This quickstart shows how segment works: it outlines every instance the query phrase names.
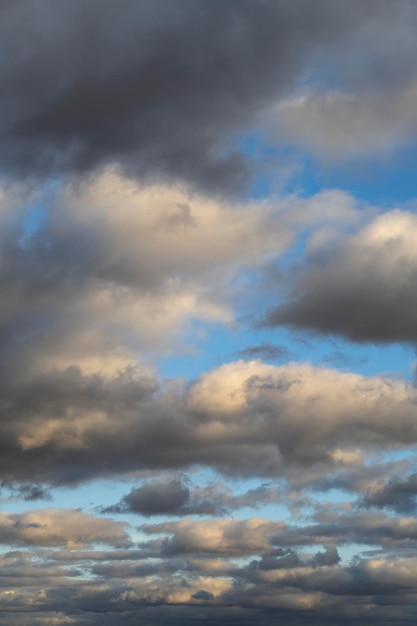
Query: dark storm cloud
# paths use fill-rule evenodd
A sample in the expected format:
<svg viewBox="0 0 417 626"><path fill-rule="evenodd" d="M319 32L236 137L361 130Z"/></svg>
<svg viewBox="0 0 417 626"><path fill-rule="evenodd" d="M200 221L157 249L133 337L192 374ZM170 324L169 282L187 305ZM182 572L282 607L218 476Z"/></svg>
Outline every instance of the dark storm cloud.
<svg viewBox="0 0 417 626"><path fill-rule="evenodd" d="M354 341L362 342L369 341L377 343L390 342L407 342L414 343L417 339L417 325L415 313L417 305L417 264L416 245L417 219L414 213L395 210L378 216L357 233L328 242L314 250L308 257L305 272L297 279L293 292L294 298L277 307L269 313L265 321L267 326L286 325L298 329L307 329L327 334L341 335Z"/></svg>
<svg viewBox="0 0 417 626"><path fill-rule="evenodd" d="M0 4L1 164L3 171L24 176L87 171L104 164L116 163L139 175L165 175L188 179L193 183L216 189L239 187L248 175L248 167L242 154L226 148L232 134L248 126L263 107L295 82L314 61L314 54L329 45L339 46L344 36L367 23L387 25L394 7L388 0L315 1L253 0L183 0L101 1L64 0L58 4L52 0L18 0Z"/></svg>

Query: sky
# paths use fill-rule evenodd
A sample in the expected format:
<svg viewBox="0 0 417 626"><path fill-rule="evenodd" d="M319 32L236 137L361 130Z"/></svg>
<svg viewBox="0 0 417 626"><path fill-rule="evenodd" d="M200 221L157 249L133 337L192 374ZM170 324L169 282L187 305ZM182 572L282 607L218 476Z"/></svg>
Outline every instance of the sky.
<svg viewBox="0 0 417 626"><path fill-rule="evenodd" d="M409 0L60 0L0 0L0 626L237 626L352 626L411 626L417 619L417 65L417 2Z"/></svg>

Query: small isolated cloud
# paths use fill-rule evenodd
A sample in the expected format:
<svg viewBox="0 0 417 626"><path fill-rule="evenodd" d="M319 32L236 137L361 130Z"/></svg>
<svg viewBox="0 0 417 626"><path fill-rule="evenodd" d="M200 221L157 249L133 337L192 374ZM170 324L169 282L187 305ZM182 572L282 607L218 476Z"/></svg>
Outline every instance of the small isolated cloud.
<svg viewBox="0 0 417 626"><path fill-rule="evenodd" d="M50 500L52 497L50 491L42 485L34 484L23 484L18 487L17 490L19 494L25 501L44 500Z"/></svg>
<svg viewBox="0 0 417 626"><path fill-rule="evenodd" d="M264 342L260 344L249 346L237 352L235 355L243 359L261 359L267 361L281 361L290 359L290 352L285 346L272 344L267 342Z"/></svg>
<svg viewBox="0 0 417 626"><path fill-rule="evenodd" d="M231 489L225 485L219 484L213 484L202 487L192 487L189 479L183 475L169 481L161 482L154 481L133 489L117 504L101 509L101 513L136 513L145 516L163 515L178 516L196 515L223 516L235 510L247 507L255 507L268 503L278 502L280 498L279 489L266 484L249 490L241 494L235 495Z"/></svg>

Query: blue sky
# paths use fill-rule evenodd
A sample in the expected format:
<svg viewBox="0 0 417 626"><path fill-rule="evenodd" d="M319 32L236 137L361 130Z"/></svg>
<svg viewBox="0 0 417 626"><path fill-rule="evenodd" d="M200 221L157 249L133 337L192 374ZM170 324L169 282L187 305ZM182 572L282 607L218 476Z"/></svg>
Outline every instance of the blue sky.
<svg viewBox="0 0 417 626"><path fill-rule="evenodd" d="M0 626L95 626L231 624L287 625L414 624L417 604L417 429L416 425L417 265L416 161L417 139L416 4L411 0L119 0L62 0L18 0L0 5L0 291L0 564Z"/></svg>

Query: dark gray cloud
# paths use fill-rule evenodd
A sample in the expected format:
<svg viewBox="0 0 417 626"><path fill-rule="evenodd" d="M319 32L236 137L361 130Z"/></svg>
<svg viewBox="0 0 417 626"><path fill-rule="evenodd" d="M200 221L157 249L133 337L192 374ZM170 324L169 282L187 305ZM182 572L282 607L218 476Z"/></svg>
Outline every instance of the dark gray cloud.
<svg viewBox="0 0 417 626"><path fill-rule="evenodd" d="M396 210L380 215L355 234L329 241L315 249L308 257L305 272L296 281L292 299L271 311L265 321L265 325L286 325L298 329L307 329L327 334L337 334L357 342L415 342L417 338L417 326L414 311L417 305L416 289L417 273L416 241L415 237L417 222L415 213Z"/></svg>
<svg viewBox="0 0 417 626"><path fill-rule="evenodd" d="M138 513L144 516L161 515L181 515L190 498L190 490L183 479L179 478L175 478L167 482L154 482L145 484L140 487L131 490L130 493L123 497L120 503L103 509L102 513L116 513L129 512ZM193 512L201 512L199 511L190 511Z"/></svg>
<svg viewBox="0 0 417 626"><path fill-rule="evenodd" d="M241 186L249 173L243 154L226 148L228 138L254 121L256 114L298 80L326 46L332 45L335 59L345 35L379 23L383 33L392 17L393 4L388 0L318 1L295 0L289 4L284 0L213 0L208 3L201 0L122 0L116 4L109 1L66 0L58 6L53 0L2 2L0 8L1 147L0 160L2 170L25 176L87 171L101 165L116 163L139 175L180 177L216 190ZM348 73L352 76L359 72L354 62ZM365 56L367 41L358 42ZM395 43L387 39L387 47L395 51ZM371 65L367 70L371 76L377 71Z"/></svg>
<svg viewBox="0 0 417 626"><path fill-rule="evenodd" d="M280 497L279 489L266 484L249 490L243 494L235 495L231 489L225 485L219 484L211 484L204 487L193 487L190 480L183 475L167 481L161 482L154 481L133 489L117 504L101 509L102 513L137 513L144 516L163 515L185 516L190 515L199 515L224 516L232 511L246 507L256 507L260 505L279 501Z"/></svg>
<svg viewBox="0 0 417 626"><path fill-rule="evenodd" d="M366 507L386 508L391 509L403 514L414 514L417 504L417 474L414 473L405 478L397 477L393 477L384 484L373 490L369 490L362 499L361 504Z"/></svg>
<svg viewBox="0 0 417 626"><path fill-rule="evenodd" d="M21 497L26 501L43 500L48 500L52 499L51 492L42 485L34 484L23 484L18 487L18 492Z"/></svg>
<svg viewBox="0 0 417 626"><path fill-rule="evenodd" d="M4 480L0 486L11 493L15 497L19 497L26 501L47 500L51 500L52 496L49 490L42 484L24 483L15 486L12 484L7 484Z"/></svg>

